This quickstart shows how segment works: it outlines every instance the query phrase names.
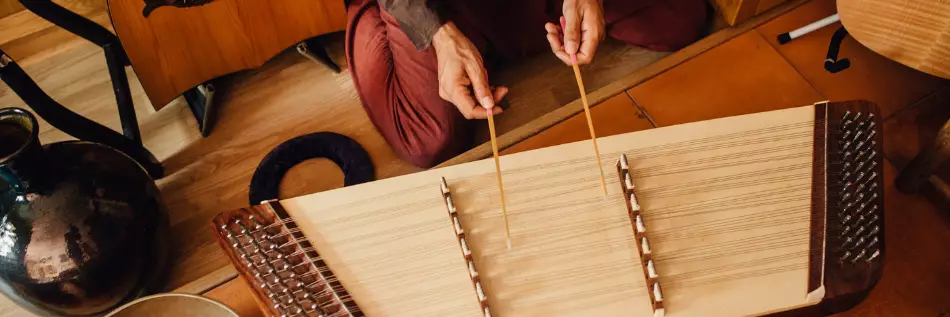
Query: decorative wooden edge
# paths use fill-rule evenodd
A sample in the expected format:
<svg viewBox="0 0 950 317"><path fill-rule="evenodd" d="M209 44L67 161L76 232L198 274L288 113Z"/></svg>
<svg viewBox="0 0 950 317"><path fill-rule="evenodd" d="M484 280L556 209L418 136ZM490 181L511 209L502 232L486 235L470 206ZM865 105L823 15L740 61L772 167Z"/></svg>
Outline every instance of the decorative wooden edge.
<svg viewBox="0 0 950 317"><path fill-rule="evenodd" d="M465 232L457 212L457 209L452 199L450 190L444 177L441 180L440 189L451 221L458 240L460 249L465 260L466 260L470 277L484 317L491 317L492 315L489 306L488 300L475 265L471 250L468 245Z"/></svg>
<svg viewBox="0 0 950 317"><path fill-rule="evenodd" d="M844 151L838 141L840 137L837 132L842 125L846 125L858 114L863 114L862 121L869 125L874 125L869 128L874 135L868 135L868 143L867 160L871 166L869 174L862 183L874 183L878 185L869 189L864 193L869 198L864 200L868 207L861 205L854 211L864 214L868 219L865 225L874 225L873 229L869 229L865 232L875 238L862 247L862 252L851 253L843 259L837 254L839 245L848 244L850 240L842 237L850 226L842 230L828 222L825 228L826 238L824 251L825 257L823 283L825 288L827 304L834 311L849 309L864 299L880 278L883 272L885 249L884 181L883 176L883 119L876 104L866 101L844 101L827 104L827 127L826 152L836 157L827 162L829 166L850 152ZM848 197L835 193L836 188L829 184L828 198L827 221L840 220L839 215L850 207L837 202ZM840 121L849 115L851 119L844 123ZM859 235L863 232L858 230L853 233ZM867 252L873 247L874 252ZM853 247L860 242L854 242Z"/></svg>
<svg viewBox="0 0 950 317"><path fill-rule="evenodd" d="M363 316L355 300L351 299L344 286L336 279L328 266L305 237L298 237L293 234L303 234L277 200L265 201L260 205L219 214L212 220L212 228L216 239L240 275L253 291L255 300L267 316L282 316L304 314L308 308L318 312L327 308L327 304L320 304L320 297L330 296L324 302L328 301L339 308L333 314L345 313L343 316ZM297 279L296 266L307 264L307 273L314 272L313 279L323 283L328 292L299 298L298 293L308 294L308 286L302 286L308 281ZM280 250L285 247L293 247L295 251L290 256ZM288 304L297 304L297 312L286 312ZM263 253L247 254L246 247L253 247L253 253L264 249ZM283 269L274 265L275 261L285 261ZM286 260L299 255L299 264ZM274 250L278 252L276 258L269 255L267 250ZM278 274L290 270L290 277L282 277ZM265 256L260 262L255 263L254 256ZM268 273L276 276L273 281L267 281ZM281 287L282 291L274 291L270 288L276 285ZM279 236L285 236L287 241L274 241ZM289 297L287 303L281 304L283 296ZM296 281L296 289L286 283ZM268 230L280 230L276 234L268 233ZM271 243L269 249L261 242ZM270 272L261 274L262 267ZM261 234L263 238L258 238L254 234ZM243 237L249 242L241 242Z"/></svg>
<svg viewBox="0 0 950 317"><path fill-rule="evenodd" d="M624 193L624 197L633 229L635 238L635 243L640 257L641 267L643 270L645 281L651 302L651 306L654 312L654 317L661 317L665 316L664 300L659 279L659 274L654 263L652 256L652 251L646 234L647 230L641 214L641 207L636 196L628 162L625 154L621 154L617 167L621 185Z"/></svg>
<svg viewBox="0 0 950 317"><path fill-rule="evenodd" d="M219 214L214 218L211 224L215 239L219 244L229 259L231 264L235 267L239 276L251 287L255 300L266 316L281 316L281 313L275 308L271 302L270 298L261 288L253 286L255 282L254 273L246 266L240 264L246 261L238 254L233 242L228 239L227 234L221 231L222 226L226 226L232 221L243 217L258 216L262 216L266 213L261 205L226 212Z"/></svg>
<svg viewBox="0 0 950 317"><path fill-rule="evenodd" d="M827 197L826 174L827 162L826 142L828 138L826 129L827 101L823 101L815 104L813 148L811 214L810 218L809 265L807 296L808 301L824 297L823 287L826 227L826 215Z"/></svg>

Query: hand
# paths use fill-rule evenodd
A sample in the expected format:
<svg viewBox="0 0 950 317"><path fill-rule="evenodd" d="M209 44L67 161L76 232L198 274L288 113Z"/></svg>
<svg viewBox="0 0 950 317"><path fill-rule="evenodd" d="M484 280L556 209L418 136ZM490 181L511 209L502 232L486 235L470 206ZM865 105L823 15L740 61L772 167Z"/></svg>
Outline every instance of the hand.
<svg viewBox="0 0 950 317"><path fill-rule="evenodd" d="M466 119L486 119L489 111L493 111L493 115L502 113L501 107L494 107L495 103L501 100L507 94L508 89L504 87L490 88L487 76L480 53L465 35L460 32L452 22L448 22L441 27L434 36L432 43L437 55L440 97L454 104Z"/></svg>
<svg viewBox="0 0 950 317"><path fill-rule="evenodd" d="M589 64L592 60L598 46L605 36L605 26L603 8L601 0L565 0L563 4L563 15L561 19L564 42L562 46L560 27L552 23L546 23L547 38L555 55L567 65L572 65L570 54L576 54L577 64Z"/></svg>

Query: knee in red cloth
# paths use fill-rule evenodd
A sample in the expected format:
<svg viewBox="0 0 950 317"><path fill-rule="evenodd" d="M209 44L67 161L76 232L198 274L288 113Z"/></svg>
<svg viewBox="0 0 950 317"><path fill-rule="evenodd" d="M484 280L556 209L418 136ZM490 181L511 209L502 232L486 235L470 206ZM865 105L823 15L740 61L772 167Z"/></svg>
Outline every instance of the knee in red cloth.
<svg viewBox="0 0 950 317"><path fill-rule="evenodd" d="M704 0L667 0L663 1L656 1L651 5L611 24L608 27L608 36L635 45L658 51L674 51L682 48L698 40L704 33L708 17L708 3Z"/></svg>

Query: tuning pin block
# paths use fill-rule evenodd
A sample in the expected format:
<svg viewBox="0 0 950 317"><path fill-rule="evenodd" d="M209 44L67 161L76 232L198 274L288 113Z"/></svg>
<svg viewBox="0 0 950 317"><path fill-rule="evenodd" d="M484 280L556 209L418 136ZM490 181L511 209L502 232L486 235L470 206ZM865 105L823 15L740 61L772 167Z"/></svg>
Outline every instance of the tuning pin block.
<svg viewBox="0 0 950 317"><path fill-rule="evenodd" d="M647 292L650 298L655 317L661 317L665 315L665 311L663 303L663 296L660 289L659 274L654 260L652 256L653 252L646 235L647 231L647 226L641 213L642 208L637 199L635 187L632 182L633 177L630 170L626 155L622 154L617 164L617 168L621 184L628 209L628 214L633 228L635 241L639 241L639 243L635 243L640 256L641 265L643 270L646 283Z"/></svg>
<svg viewBox="0 0 950 317"><path fill-rule="evenodd" d="M445 179L442 177L440 187L441 193L456 234L463 257L466 261L468 270L470 275L477 298L482 308L483 316L488 317L492 316L490 311L488 299L480 281L480 276L477 270L473 255L466 238L466 234L463 228L458 212L458 210L453 201L451 195L451 191Z"/></svg>
<svg viewBox="0 0 950 317"><path fill-rule="evenodd" d="M839 168L828 172L838 175L837 182L829 184L830 188L837 188L831 198L837 203L832 206L830 212L838 217L831 230L836 233L829 237L829 246L837 250L835 257L840 265L857 265L870 262L880 256L880 238L883 223L880 214L882 203L879 184L881 181L879 144L875 139L879 134L879 126L873 113L845 112L837 123L838 127L830 133L829 151L829 166Z"/></svg>

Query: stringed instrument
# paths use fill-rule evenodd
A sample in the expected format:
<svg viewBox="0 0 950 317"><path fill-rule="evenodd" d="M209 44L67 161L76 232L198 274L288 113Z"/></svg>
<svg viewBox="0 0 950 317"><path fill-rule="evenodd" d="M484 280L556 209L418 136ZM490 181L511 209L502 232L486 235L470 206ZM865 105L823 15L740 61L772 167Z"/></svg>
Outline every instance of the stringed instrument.
<svg viewBox="0 0 950 317"><path fill-rule="evenodd" d="M154 108L159 109L186 91L217 77L243 70L258 67L281 51L309 38L345 29L345 6L341 0L108 0L108 7L115 32L126 51L132 66Z"/></svg>
<svg viewBox="0 0 950 317"><path fill-rule="evenodd" d="M507 249L494 163L489 159L396 177L222 213L212 221L216 237L268 316L747 316L802 310L826 312L847 309L861 301L881 277L884 261L883 168L881 118L876 105L857 101L818 104L795 108L686 124L598 138L604 168L601 172L587 140L500 157L513 247ZM600 172L609 174L607 198L602 191Z"/></svg>
<svg viewBox="0 0 950 317"><path fill-rule="evenodd" d="M875 52L917 70L936 76L950 79L950 0L837 0L837 7L842 23L851 35L860 43Z"/></svg>

